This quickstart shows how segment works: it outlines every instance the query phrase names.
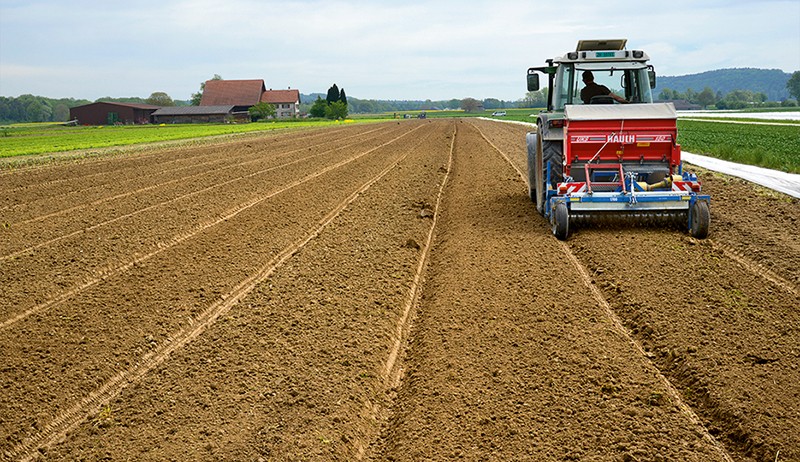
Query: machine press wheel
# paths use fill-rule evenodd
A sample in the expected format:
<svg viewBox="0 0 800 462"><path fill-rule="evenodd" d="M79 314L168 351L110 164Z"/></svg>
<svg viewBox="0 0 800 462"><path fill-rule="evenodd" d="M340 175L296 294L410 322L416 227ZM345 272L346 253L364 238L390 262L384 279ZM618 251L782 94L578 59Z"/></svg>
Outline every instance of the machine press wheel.
<svg viewBox="0 0 800 462"><path fill-rule="evenodd" d="M566 205L562 202L558 202L555 206L551 217L553 234L560 240L566 240L569 233L569 212Z"/></svg>
<svg viewBox="0 0 800 462"><path fill-rule="evenodd" d="M707 202L698 200L694 204L691 211L690 222L690 232L691 236L702 240L708 236L710 221L710 212Z"/></svg>

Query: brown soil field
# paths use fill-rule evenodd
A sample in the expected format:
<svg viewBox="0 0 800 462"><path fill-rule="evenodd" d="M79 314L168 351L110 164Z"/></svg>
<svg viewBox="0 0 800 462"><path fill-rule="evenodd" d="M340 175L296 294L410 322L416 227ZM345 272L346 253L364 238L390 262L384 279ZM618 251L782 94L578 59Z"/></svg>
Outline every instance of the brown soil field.
<svg viewBox="0 0 800 462"><path fill-rule="evenodd" d="M222 142L124 152L12 169L0 174L0 460L409 461L799 461L800 452L800 201L707 170L698 173L712 199L711 237L697 241L680 230L649 227L577 228L566 242L557 241L526 195L524 126L474 119L427 119L291 131Z"/></svg>

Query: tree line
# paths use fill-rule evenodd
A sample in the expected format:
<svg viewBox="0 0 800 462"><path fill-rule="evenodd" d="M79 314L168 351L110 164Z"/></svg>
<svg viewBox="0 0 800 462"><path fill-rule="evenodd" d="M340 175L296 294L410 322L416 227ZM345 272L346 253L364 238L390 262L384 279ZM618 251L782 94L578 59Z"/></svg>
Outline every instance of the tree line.
<svg viewBox="0 0 800 462"><path fill-rule="evenodd" d="M350 113L380 113L425 110L461 110L469 111L514 108L541 108L547 105L547 89L526 93L524 97L512 102L491 98L480 100L472 98L441 100L373 100L348 98L344 90L333 84L323 99L321 94L301 95L301 111L315 117L344 118ZM739 109L753 107L795 107L800 99L800 71L795 71L785 84L789 94L796 99L786 99L780 102L768 100L768 95L764 92L743 89L726 92L716 91L707 86L698 92L690 88L682 92L665 87L655 97L659 100L685 100L705 108L728 109ZM0 97L0 124L27 122L64 122L69 120L69 108L93 103L85 99L65 98L57 99L27 94L16 97ZM148 98L132 97L115 98L109 97L99 98L93 102L112 102L146 104L161 106L182 106L199 103L204 83L198 93L192 94L192 99L188 101L174 100L163 92L154 92ZM268 117L272 108L259 108L255 118ZM222 78L215 74L214 78Z"/></svg>
<svg viewBox="0 0 800 462"><path fill-rule="evenodd" d="M788 99L781 102L773 101L768 101L768 97L766 93L747 90L735 90L724 94L719 91L715 93L710 87L705 87L701 92L695 92L692 88L688 88L685 92L681 92L667 88L660 92L657 99L663 101L680 100L684 100L697 105L705 109L733 109L782 107L797 107L797 101Z"/></svg>
<svg viewBox="0 0 800 462"><path fill-rule="evenodd" d="M114 98L110 97L102 97L92 101L84 99L66 98L57 99L27 94L16 97L6 97L0 96L0 124L4 124L28 122L65 122L69 120L69 110L74 107L99 102L112 102L136 104L148 104L156 106L165 106L188 105L187 101L173 101L165 92L153 92L149 98L131 97Z"/></svg>

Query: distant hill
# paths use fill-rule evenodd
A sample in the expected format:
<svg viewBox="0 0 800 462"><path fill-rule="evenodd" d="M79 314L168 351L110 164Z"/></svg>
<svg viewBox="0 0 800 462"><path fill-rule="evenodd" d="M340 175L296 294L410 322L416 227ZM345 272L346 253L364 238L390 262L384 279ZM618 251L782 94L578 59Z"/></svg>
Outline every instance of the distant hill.
<svg viewBox="0 0 800 462"><path fill-rule="evenodd" d="M758 93L764 92L770 101L781 101L790 98L786 84L792 75L779 69L733 68L716 70L681 76L657 76L657 86L652 93L655 99L665 87L682 93L690 88L697 93L708 87L716 93L720 92L725 94L735 90L748 90Z"/></svg>

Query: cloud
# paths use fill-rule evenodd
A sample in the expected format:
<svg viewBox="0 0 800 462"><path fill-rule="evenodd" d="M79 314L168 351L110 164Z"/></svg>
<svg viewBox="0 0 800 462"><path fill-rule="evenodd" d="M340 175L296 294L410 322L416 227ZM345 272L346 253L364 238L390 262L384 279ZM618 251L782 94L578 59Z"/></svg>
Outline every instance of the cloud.
<svg viewBox="0 0 800 462"><path fill-rule="evenodd" d="M94 99L101 96L147 96L154 91L165 91L176 99L188 99L201 82L218 73L225 78L263 78L269 87L298 87L303 93L324 92L334 81L352 97L380 99L446 99L463 97L517 99L524 95L525 70L572 49L580 38L628 38L629 47L647 50L660 75L681 75L728 67L779 68L789 72L800 69L800 2L775 0L767 1L677 0L663 4L645 4L638 0L576 1L560 4L517 0L437 1L297 0L281 1L229 0L225 2L205 0L119 2L32 0L4 2L0 7L0 94L12 96L24 93Z"/></svg>

